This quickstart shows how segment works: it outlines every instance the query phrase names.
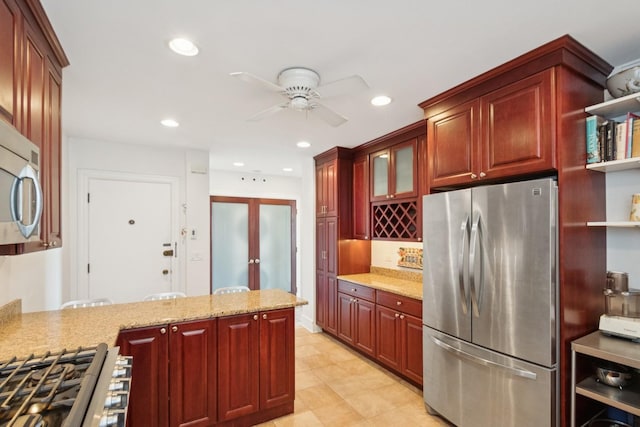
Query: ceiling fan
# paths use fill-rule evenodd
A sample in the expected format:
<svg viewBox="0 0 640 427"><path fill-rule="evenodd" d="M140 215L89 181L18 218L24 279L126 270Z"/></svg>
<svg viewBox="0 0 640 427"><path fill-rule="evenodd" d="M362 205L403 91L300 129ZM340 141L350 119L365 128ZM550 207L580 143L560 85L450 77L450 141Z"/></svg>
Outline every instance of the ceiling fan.
<svg viewBox="0 0 640 427"><path fill-rule="evenodd" d="M319 98L325 98L344 94L358 90L363 90L369 87L362 77L354 75L319 86L320 80L319 74L312 69L301 67L291 67L281 71L278 75L276 84L246 72L235 72L230 74L246 82L257 84L266 90L278 93L287 99L286 102L280 103L256 114L247 120L257 121L283 110L290 109L316 114L320 118L329 124L336 127L346 122L347 118L319 102Z"/></svg>

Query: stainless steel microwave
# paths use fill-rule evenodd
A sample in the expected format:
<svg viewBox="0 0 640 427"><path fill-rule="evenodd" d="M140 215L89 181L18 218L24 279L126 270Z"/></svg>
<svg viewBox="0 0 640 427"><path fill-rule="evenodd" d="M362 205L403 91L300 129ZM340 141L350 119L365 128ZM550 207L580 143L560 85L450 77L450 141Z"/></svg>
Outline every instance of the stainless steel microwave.
<svg viewBox="0 0 640 427"><path fill-rule="evenodd" d="M0 119L0 245L7 244L21 243L40 240L39 229L43 206L43 195L39 180L40 162L40 155L38 147L22 135L11 125Z"/></svg>

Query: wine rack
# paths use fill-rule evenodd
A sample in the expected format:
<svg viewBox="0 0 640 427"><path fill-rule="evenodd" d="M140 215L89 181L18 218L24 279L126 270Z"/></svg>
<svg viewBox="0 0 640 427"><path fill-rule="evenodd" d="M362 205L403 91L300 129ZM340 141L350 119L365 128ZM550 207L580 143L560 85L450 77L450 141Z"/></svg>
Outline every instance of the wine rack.
<svg viewBox="0 0 640 427"><path fill-rule="evenodd" d="M373 228L372 238L377 239L410 240L418 240L418 216L417 201L409 201L394 203L374 204L372 207Z"/></svg>

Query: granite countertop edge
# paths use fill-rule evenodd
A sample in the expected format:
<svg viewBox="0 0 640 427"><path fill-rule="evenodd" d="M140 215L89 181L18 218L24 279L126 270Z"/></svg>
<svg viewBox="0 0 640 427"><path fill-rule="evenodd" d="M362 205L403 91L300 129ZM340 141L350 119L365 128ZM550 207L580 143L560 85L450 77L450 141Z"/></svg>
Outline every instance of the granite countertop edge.
<svg viewBox="0 0 640 427"><path fill-rule="evenodd" d="M423 285L421 281L417 281L391 277L387 275L371 273L363 273L359 274L338 275L337 279L347 281L379 290L385 291L422 301L423 295Z"/></svg>
<svg viewBox="0 0 640 427"><path fill-rule="evenodd" d="M273 289L221 295L210 295L155 301L128 303L96 307L46 311L27 313L18 313L0 326L0 361L5 361L15 357L26 357L32 354L39 355L49 351L54 352L72 348L93 346L103 342L110 346L115 345L119 332L126 329L158 326L173 323L203 320L264 311L291 308L308 304L306 300L281 290Z"/></svg>

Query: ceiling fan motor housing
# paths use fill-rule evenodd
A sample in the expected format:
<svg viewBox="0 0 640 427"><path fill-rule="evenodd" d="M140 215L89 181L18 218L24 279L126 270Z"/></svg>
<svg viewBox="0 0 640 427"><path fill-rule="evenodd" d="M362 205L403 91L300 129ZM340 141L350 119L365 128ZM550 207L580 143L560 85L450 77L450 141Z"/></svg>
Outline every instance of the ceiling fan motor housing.
<svg viewBox="0 0 640 427"><path fill-rule="evenodd" d="M319 97L315 90L319 86L320 79L319 74L309 68L296 67L292 68L288 68L280 72L278 76L278 85L285 88L287 96L291 99L291 106L295 109L306 109L308 105L308 99L311 97Z"/></svg>

